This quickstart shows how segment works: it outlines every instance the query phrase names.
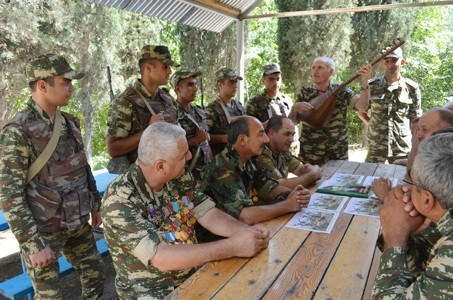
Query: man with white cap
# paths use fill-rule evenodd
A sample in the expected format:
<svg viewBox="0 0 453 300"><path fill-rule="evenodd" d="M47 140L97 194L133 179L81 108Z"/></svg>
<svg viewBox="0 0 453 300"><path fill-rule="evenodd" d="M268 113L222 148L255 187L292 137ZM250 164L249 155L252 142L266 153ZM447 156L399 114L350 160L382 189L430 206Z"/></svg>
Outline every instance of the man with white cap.
<svg viewBox="0 0 453 300"><path fill-rule="evenodd" d="M368 154L366 160L368 162L385 162L387 159L390 164L397 159L407 158L410 151L411 139L410 125L412 120L418 117L422 114L421 105L421 96L419 85L412 80L401 76L401 70L405 62L401 48L397 48L392 52L383 60L382 65L385 75L374 78L369 81L370 94L369 103L369 116L365 111L359 112L359 116L368 126Z"/></svg>

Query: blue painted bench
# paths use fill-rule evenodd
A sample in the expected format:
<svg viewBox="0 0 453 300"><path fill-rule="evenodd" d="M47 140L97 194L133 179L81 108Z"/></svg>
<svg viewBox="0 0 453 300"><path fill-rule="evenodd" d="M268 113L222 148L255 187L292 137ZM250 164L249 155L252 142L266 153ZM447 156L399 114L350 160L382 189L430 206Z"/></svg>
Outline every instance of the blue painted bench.
<svg viewBox="0 0 453 300"><path fill-rule="evenodd" d="M117 177L117 174L111 174L106 170L108 169L101 169L103 170L94 171L93 174L95 178L96 182L97 188L102 197L108 185L111 181ZM2 210L0 210L0 231L3 231L9 229L9 226L4 216L3 215Z"/></svg>
<svg viewBox="0 0 453 300"><path fill-rule="evenodd" d="M27 273L23 273L17 276L0 283L0 294L10 299L21 299L28 295L33 295L34 291L33 289L31 280ZM67 275L75 271L74 267L62 256L58 259L60 271L60 277ZM109 255L107 245L104 239L100 239L96 241L97 248L100 253L102 257Z"/></svg>

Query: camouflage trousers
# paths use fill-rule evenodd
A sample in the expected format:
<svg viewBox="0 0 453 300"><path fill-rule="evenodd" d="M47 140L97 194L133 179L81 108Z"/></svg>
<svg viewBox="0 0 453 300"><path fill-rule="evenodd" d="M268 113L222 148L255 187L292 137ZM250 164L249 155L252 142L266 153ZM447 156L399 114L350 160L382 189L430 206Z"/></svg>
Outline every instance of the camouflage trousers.
<svg viewBox="0 0 453 300"><path fill-rule="evenodd" d="M57 259L61 252L67 260L77 271L80 276L82 287L82 295L83 299L102 299L104 282L104 268L102 259L97 249L94 237L89 224L87 224L78 230L53 233L49 234L45 233L40 233L45 242L54 252ZM23 255L27 268L27 272L31 278L35 294L33 299L63 299L62 292L60 288L58 259L43 268L36 267L32 267L28 255Z"/></svg>
<svg viewBox="0 0 453 300"><path fill-rule="evenodd" d="M313 165L322 165L330 160L348 160L348 146L347 141L345 144L341 143L337 143L337 145L331 144L316 144L301 143L300 149L299 158L303 163L309 163Z"/></svg>
<svg viewBox="0 0 453 300"><path fill-rule="evenodd" d="M366 156L365 162L372 163L385 163L387 160L391 165L395 160L400 159L404 159L408 157L408 156L407 152L406 154L402 153L396 156L395 155L391 156L388 155L388 150L386 146L385 148L379 147L373 147L369 146L368 149L367 158Z"/></svg>

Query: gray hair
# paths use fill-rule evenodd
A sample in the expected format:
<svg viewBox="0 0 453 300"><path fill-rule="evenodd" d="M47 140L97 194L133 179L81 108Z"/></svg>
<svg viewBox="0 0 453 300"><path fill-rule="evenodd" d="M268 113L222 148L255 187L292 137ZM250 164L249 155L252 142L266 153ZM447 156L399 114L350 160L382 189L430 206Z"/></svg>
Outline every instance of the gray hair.
<svg viewBox="0 0 453 300"><path fill-rule="evenodd" d="M179 154L178 141L182 138L186 139L186 133L184 129L176 125L164 122L158 122L148 126L143 133L140 140L138 148L138 161L145 166L151 166L158 160L162 159L166 161L171 161L177 158Z"/></svg>
<svg viewBox="0 0 453 300"><path fill-rule="evenodd" d="M429 190L444 209L453 209L453 133L442 133L431 136L420 143L416 157L412 169L413 171L412 178L416 186Z"/></svg>
<svg viewBox="0 0 453 300"><path fill-rule="evenodd" d="M335 63L333 59L329 57L325 56L320 56L322 57L318 57L312 62L314 63L318 61L320 61L329 67L331 68L329 69L335 70Z"/></svg>

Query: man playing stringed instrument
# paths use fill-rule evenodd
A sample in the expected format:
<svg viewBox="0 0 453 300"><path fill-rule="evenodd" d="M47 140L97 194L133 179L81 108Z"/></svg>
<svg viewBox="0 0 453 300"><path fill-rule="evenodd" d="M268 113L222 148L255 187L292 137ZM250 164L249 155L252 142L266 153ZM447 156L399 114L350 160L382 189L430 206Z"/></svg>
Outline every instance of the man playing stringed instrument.
<svg viewBox="0 0 453 300"><path fill-rule="evenodd" d="M325 127L317 129L311 127L307 125L303 125L300 140L300 157L301 161L315 165L321 165L330 160L348 160L348 154L347 111L348 106L358 110L365 110L367 106L369 94L368 85L368 81L371 76L372 66L368 64L359 69L358 74L361 74L362 90L360 95L355 95L351 89L347 87L338 93L335 100L335 105L332 116L330 120ZM308 101L334 89L340 85L330 82L335 70L335 62L329 57L319 57L314 60L311 71L313 85L302 88L298 94L297 101L293 106L289 116L296 125L302 120L300 116L314 109Z"/></svg>
<svg viewBox="0 0 453 300"><path fill-rule="evenodd" d="M385 75L374 78L369 82L370 91L369 106L370 107L369 116L364 112L359 112L359 116L368 126L368 154L365 162L385 162L387 159L390 164L397 159L407 158L411 147L411 140L410 125L411 121L422 114L421 105L421 96L419 85L415 82L401 76L401 70L405 62L401 48L397 48L392 52L383 60L382 65Z"/></svg>

